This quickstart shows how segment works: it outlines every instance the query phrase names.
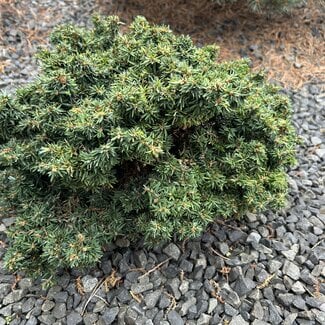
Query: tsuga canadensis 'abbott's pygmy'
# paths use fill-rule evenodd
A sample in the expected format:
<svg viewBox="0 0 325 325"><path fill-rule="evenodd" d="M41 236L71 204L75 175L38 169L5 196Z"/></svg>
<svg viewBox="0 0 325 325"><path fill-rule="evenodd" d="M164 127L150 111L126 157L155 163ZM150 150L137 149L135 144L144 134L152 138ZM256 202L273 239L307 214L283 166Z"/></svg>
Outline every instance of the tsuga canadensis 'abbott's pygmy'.
<svg viewBox="0 0 325 325"><path fill-rule="evenodd" d="M296 137L291 122L291 111L288 100L276 87L265 82L261 74L252 73L246 60L216 63L217 46L196 47L188 36L176 36L165 26L150 25L144 17L137 17L124 34L119 31L120 23L118 17L111 16L104 18L95 17L93 29L89 30L70 25L57 28L51 36L52 48L38 53L42 68L38 78L12 95L1 95L0 100L0 194L1 216L15 216L15 224L9 228L10 245L5 257L5 264L9 270L20 271L49 278L61 267L78 267L91 266L101 258L103 246L121 236L127 236L132 242L142 237L148 246L168 241L175 235L180 240L199 236L206 227L217 218L239 218L246 212L279 207L284 203L287 189L286 168L294 162Z"/></svg>

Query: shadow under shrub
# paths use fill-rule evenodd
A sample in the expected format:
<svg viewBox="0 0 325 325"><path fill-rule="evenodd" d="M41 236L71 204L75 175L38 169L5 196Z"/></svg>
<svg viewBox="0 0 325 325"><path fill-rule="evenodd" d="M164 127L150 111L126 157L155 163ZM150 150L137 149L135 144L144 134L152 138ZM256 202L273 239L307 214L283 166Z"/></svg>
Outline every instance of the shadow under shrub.
<svg viewBox="0 0 325 325"><path fill-rule="evenodd" d="M51 277L59 267L82 267L92 265L102 257L102 246L121 236L127 236L131 240L144 239L148 246L170 240L175 235L180 239L198 237L208 224L218 217L235 218L247 212L279 207L284 203L287 189L285 168L294 162L296 137L291 122L291 110L287 98L280 94L275 86L265 83L263 76L251 73L246 60L216 64L217 47L213 46L196 47L188 36L176 36L165 26L152 26L142 17L137 17L124 34L119 32L119 21L116 16L94 19L94 29L88 30L72 26L58 27L51 37L53 48L39 53L42 70L37 80L18 90L14 96L2 95L0 99L0 147L1 189L0 200L2 216L14 215L17 221L9 230L10 245L5 258L7 269L14 271L24 271L35 276Z"/></svg>

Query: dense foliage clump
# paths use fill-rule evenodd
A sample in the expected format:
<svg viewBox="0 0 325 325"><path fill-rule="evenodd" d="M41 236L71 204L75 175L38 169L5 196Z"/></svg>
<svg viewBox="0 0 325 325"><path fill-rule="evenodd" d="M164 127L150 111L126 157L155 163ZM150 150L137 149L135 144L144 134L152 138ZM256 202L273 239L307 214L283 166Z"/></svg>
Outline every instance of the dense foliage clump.
<svg viewBox="0 0 325 325"><path fill-rule="evenodd" d="M101 258L103 246L123 235L134 241L142 237L149 246L169 240L175 235L180 239L197 237L214 218L228 218L239 217L246 212L279 207L284 203L287 189L285 168L294 162L295 136L290 120L291 112L287 98L279 93L277 87L265 83L262 75L251 73L246 60L216 64L217 47L213 46L196 47L188 36L176 36L165 26L152 26L142 17L137 17L124 34L119 32L120 22L117 17L94 18L94 29L88 30L69 25L57 28L51 37L53 48L39 53L42 70L37 80L18 90L14 96L2 95L0 99L0 164L1 182L0 203L2 216L16 216L16 221L9 231L10 245L5 258L6 266L11 270L22 270L35 275L51 276L58 267L80 267L93 264Z"/></svg>

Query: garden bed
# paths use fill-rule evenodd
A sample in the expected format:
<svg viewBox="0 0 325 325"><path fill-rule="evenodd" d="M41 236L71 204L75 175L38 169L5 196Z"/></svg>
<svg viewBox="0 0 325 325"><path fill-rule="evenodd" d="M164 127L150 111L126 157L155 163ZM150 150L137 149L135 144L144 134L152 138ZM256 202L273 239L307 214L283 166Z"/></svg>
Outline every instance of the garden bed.
<svg viewBox="0 0 325 325"><path fill-rule="evenodd" d="M141 243L131 246L128 240L120 240L107 248L104 257L97 267L87 270L62 270L57 285L48 290L20 274L10 274L1 267L0 282L0 324L163 324L256 324L325 324L325 235L325 203L324 180L325 174L324 113L325 97L323 91L322 68L324 68L321 41L323 37L321 10L315 6L296 9L306 17L288 18L287 25L278 17L264 26L257 16L251 21L245 12L235 19L236 8L226 8L223 13L203 0L200 5L185 6L179 1L159 7L146 7L138 0L124 2L98 1L26 0L18 1L0 0L2 8L2 68L1 88L11 91L35 76L37 65L31 57L38 45L47 45L47 35L58 22L89 24L89 15L94 12L119 13L125 21L140 13L155 21L169 23L178 33L188 33L199 43L219 42L222 46L221 58L231 59L246 54L252 57L255 68L264 65L269 71L269 77L285 85L293 103L295 128L303 140L297 151L298 164L289 171L290 192L287 207L277 213L249 214L241 221L217 221L197 240L170 243L161 248L145 249ZM4 254L7 243L5 231L15 220L4 215L0 224L0 258ZM282 54L293 51L298 52L294 60L282 61ZM283 53L278 54L276 49L283 44ZM269 47L268 41L273 39L276 45ZM299 25L295 28L289 22L295 22ZM299 69L293 63L303 64Z"/></svg>

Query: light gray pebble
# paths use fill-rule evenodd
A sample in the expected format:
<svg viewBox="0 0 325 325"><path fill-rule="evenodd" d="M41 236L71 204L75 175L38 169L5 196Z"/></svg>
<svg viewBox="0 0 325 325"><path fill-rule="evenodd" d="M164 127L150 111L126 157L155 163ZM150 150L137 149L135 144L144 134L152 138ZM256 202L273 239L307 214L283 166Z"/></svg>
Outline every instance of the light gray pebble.
<svg viewBox="0 0 325 325"><path fill-rule="evenodd" d="M241 301L237 292L234 291L230 288L223 288L220 292L220 294L224 299L227 303L231 304L233 307L238 308L240 307Z"/></svg>
<svg viewBox="0 0 325 325"><path fill-rule="evenodd" d="M37 317L41 315L42 314L42 310L40 306L36 306L29 312L32 316L33 315Z"/></svg>
<svg viewBox="0 0 325 325"><path fill-rule="evenodd" d="M259 233L255 232L251 232L247 238L247 242L250 243L259 243L260 239L261 239L261 235Z"/></svg>
<svg viewBox="0 0 325 325"><path fill-rule="evenodd" d="M74 294L73 297L73 308L76 309L80 303L82 299L81 295L79 294Z"/></svg>
<svg viewBox="0 0 325 325"><path fill-rule="evenodd" d="M247 214L246 212L246 217L248 220L248 221L252 223L257 221L257 214L252 213L248 212Z"/></svg>
<svg viewBox="0 0 325 325"><path fill-rule="evenodd" d="M38 324L37 319L35 316L31 315L29 319L27 321L25 325L36 325Z"/></svg>
<svg viewBox="0 0 325 325"><path fill-rule="evenodd" d="M184 325L184 322L180 315L174 310L173 310L169 312L167 316L168 320L170 324L171 325Z"/></svg>
<svg viewBox="0 0 325 325"><path fill-rule="evenodd" d="M271 248L264 246L266 245L261 245L260 243L256 245L255 249L259 251L259 252L267 255L271 255L273 251L272 250ZM264 236L266 237L269 235ZM261 256L260 257L261 259Z"/></svg>
<svg viewBox="0 0 325 325"><path fill-rule="evenodd" d="M248 325L249 323L245 321L241 315L236 315L238 316L233 317L229 324L230 325Z"/></svg>
<svg viewBox="0 0 325 325"><path fill-rule="evenodd" d="M126 324L127 325L134 325L136 324L136 320L138 316L137 312L130 308L129 307L126 311L125 315L124 320Z"/></svg>
<svg viewBox="0 0 325 325"><path fill-rule="evenodd" d="M197 325L209 325L210 323L210 319L211 321L212 316L208 315L209 314L202 313L197 321Z"/></svg>
<svg viewBox="0 0 325 325"><path fill-rule="evenodd" d="M310 222L315 226L320 227L318 228L324 229L324 225L322 221L318 218L316 216L312 215L308 220Z"/></svg>
<svg viewBox="0 0 325 325"><path fill-rule="evenodd" d="M321 149L316 149L315 152L320 158L324 159L325 157L325 148L319 148Z"/></svg>
<svg viewBox="0 0 325 325"><path fill-rule="evenodd" d="M9 227L14 224L15 220L15 217L11 217L7 218L2 218L1 221L6 227Z"/></svg>
<svg viewBox="0 0 325 325"><path fill-rule="evenodd" d="M105 325L107 325L112 324L115 320L117 316L119 311L119 307L115 307L111 308L107 308L103 313L101 318L103 321Z"/></svg>
<svg viewBox="0 0 325 325"><path fill-rule="evenodd" d="M231 306L231 305L226 302L224 305L225 310L225 314L229 316L233 316L237 315L239 311L235 308Z"/></svg>
<svg viewBox="0 0 325 325"><path fill-rule="evenodd" d="M210 298L208 304L208 314L212 314L217 306L218 306L218 300L215 298Z"/></svg>
<svg viewBox="0 0 325 325"><path fill-rule="evenodd" d="M21 279L18 283L18 285L20 289L24 289L26 290L32 287L33 285L33 280L29 278L25 278Z"/></svg>
<svg viewBox="0 0 325 325"><path fill-rule="evenodd" d="M196 280L191 282L190 281L189 288L191 290L193 290L198 291L203 285L204 284L200 281Z"/></svg>
<svg viewBox="0 0 325 325"><path fill-rule="evenodd" d="M264 316L264 309L260 302L261 301L256 301L254 304L254 306L251 313L253 317L256 317L254 318L258 319L262 320Z"/></svg>
<svg viewBox="0 0 325 325"><path fill-rule="evenodd" d="M201 281L202 278L204 273L204 269L201 267L195 267L195 268L192 274L191 275L192 278L196 280Z"/></svg>
<svg viewBox="0 0 325 325"><path fill-rule="evenodd" d="M263 289L263 294L264 298L268 300L273 302L274 301L274 297L273 290L271 287L267 287Z"/></svg>
<svg viewBox="0 0 325 325"><path fill-rule="evenodd" d="M22 303L21 301L13 304L12 305L12 309L13 313L21 314L22 307Z"/></svg>
<svg viewBox="0 0 325 325"><path fill-rule="evenodd" d="M0 234L3 233L5 233L7 228L4 224L0 223Z"/></svg>
<svg viewBox="0 0 325 325"><path fill-rule="evenodd" d="M256 283L250 279L242 276L241 275L235 283L234 290L238 295L240 297L242 297L246 295L256 287Z"/></svg>
<svg viewBox="0 0 325 325"><path fill-rule="evenodd" d="M311 310L304 310L306 311L302 311L298 313L298 316L307 320L312 321L315 319L315 316Z"/></svg>
<svg viewBox="0 0 325 325"><path fill-rule="evenodd" d="M161 309L165 309L170 306L171 302L169 298L170 297L168 297L164 294L162 294L159 301L159 308Z"/></svg>
<svg viewBox="0 0 325 325"><path fill-rule="evenodd" d="M222 255L224 255L224 256L228 254L229 250L229 248L228 244L224 242L221 242L217 244L217 248L218 248Z"/></svg>
<svg viewBox="0 0 325 325"><path fill-rule="evenodd" d="M293 300L292 305L297 308L301 310L306 310L306 303L304 299L300 296L296 296Z"/></svg>
<svg viewBox="0 0 325 325"><path fill-rule="evenodd" d="M260 289L255 289L247 296L250 298L254 300L254 301L259 300L262 298L262 294Z"/></svg>
<svg viewBox="0 0 325 325"><path fill-rule="evenodd" d="M166 289L178 300L181 296L181 292L179 290L180 282L181 282L178 278L174 278L166 284Z"/></svg>
<svg viewBox="0 0 325 325"><path fill-rule="evenodd" d="M145 255L144 251L140 250L141 251L136 251L134 254L134 260L137 267L141 268L145 268L148 262L148 260L146 254Z"/></svg>
<svg viewBox="0 0 325 325"><path fill-rule="evenodd" d="M133 283L137 282L138 279L141 274L140 272L134 271L130 271L132 272L128 272L125 276L125 279L130 282Z"/></svg>
<svg viewBox="0 0 325 325"><path fill-rule="evenodd" d="M129 292L129 290L128 290L124 287L120 287L119 289L118 287L116 298L117 296L118 301L124 304L131 300L132 298Z"/></svg>
<svg viewBox="0 0 325 325"><path fill-rule="evenodd" d="M315 277L319 277L320 276L325 277L325 262L321 262L318 266L317 264L313 270L312 269L311 275Z"/></svg>
<svg viewBox="0 0 325 325"><path fill-rule="evenodd" d="M290 187L291 191L298 193L299 191L299 189L297 183L295 179L291 177L289 177L287 178L288 182L288 183Z"/></svg>
<svg viewBox="0 0 325 325"><path fill-rule="evenodd" d="M233 230L228 233L228 236L231 242L237 242L242 240L248 236L242 231L240 230Z"/></svg>
<svg viewBox="0 0 325 325"><path fill-rule="evenodd" d="M185 259L183 259L180 263L179 265L180 269L184 271L184 272L191 273L193 269L194 265L193 263Z"/></svg>
<svg viewBox="0 0 325 325"><path fill-rule="evenodd" d="M255 275L255 277L258 282L262 282L271 275L264 269L258 269L260 270L256 270Z"/></svg>
<svg viewBox="0 0 325 325"><path fill-rule="evenodd" d="M185 280L183 280L180 285L179 287L179 291L180 291L182 295L186 294L187 291L188 293L189 287L189 281Z"/></svg>
<svg viewBox="0 0 325 325"><path fill-rule="evenodd" d="M215 265L211 265L207 267L204 274L204 278L206 279L210 279L214 277L216 273L217 269L216 271L216 267Z"/></svg>
<svg viewBox="0 0 325 325"><path fill-rule="evenodd" d="M73 311L67 315L67 324L70 325L78 325L82 323L83 320L82 316L77 312ZM87 319L89 323L90 317L87 318ZM86 314L89 315L95 315L93 314ZM85 318L84 321L86 324ZM97 321L97 316L96 319Z"/></svg>
<svg viewBox="0 0 325 325"><path fill-rule="evenodd" d="M209 305L207 301L202 299L198 299L197 305L193 306L189 308L189 312L194 310L194 312L196 308L195 316L199 315L203 313L207 312Z"/></svg>
<svg viewBox="0 0 325 325"><path fill-rule="evenodd" d="M294 293L298 295L301 294L305 293L306 291L303 285L300 281L296 281L291 287L291 289Z"/></svg>
<svg viewBox="0 0 325 325"><path fill-rule="evenodd" d="M282 317L281 317L277 308L273 304L273 303L268 300L265 301L268 306L268 311L269 315L268 318L271 324L281 324L283 321Z"/></svg>
<svg viewBox="0 0 325 325"><path fill-rule="evenodd" d="M99 313L103 311L104 311L105 307L106 309L107 304L104 302L106 301L98 300L95 305L93 309L92 310L93 313Z"/></svg>
<svg viewBox="0 0 325 325"><path fill-rule="evenodd" d="M201 253L200 253L197 259L196 260L195 267L202 267L204 270L207 266L207 260L205 255Z"/></svg>
<svg viewBox="0 0 325 325"><path fill-rule="evenodd" d="M286 247L286 246L283 242L275 240L273 240L272 243L273 248L277 251L281 252L286 251L288 251L288 247Z"/></svg>
<svg viewBox="0 0 325 325"><path fill-rule="evenodd" d="M165 268L162 272L166 278L171 279L178 276L180 271L176 265L172 264L169 264L171 265L167 265L169 266Z"/></svg>
<svg viewBox="0 0 325 325"><path fill-rule="evenodd" d="M154 320L158 313L159 309L156 307L154 307L154 308L146 310L145 315L148 319Z"/></svg>
<svg viewBox="0 0 325 325"><path fill-rule="evenodd" d="M307 296L305 299L307 305L314 308L319 308L321 304L321 301L320 300L313 297Z"/></svg>
<svg viewBox="0 0 325 325"><path fill-rule="evenodd" d="M156 315L154 319L154 323L156 324L160 324L160 323L164 317L164 312L163 310L159 310Z"/></svg>
<svg viewBox="0 0 325 325"><path fill-rule="evenodd" d="M96 286L98 283L98 279L93 277L89 275L87 275L82 278L82 282L83 288L85 293L89 293L93 291L93 290Z"/></svg>
<svg viewBox="0 0 325 325"><path fill-rule="evenodd" d="M9 293L11 289L11 285L8 283L0 283L0 299L2 299Z"/></svg>
<svg viewBox="0 0 325 325"><path fill-rule="evenodd" d="M267 322L260 320L254 320L252 323L252 325L268 325L271 323Z"/></svg>
<svg viewBox="0 0 325 325"><path fill-rule="evenodd" d="M54 307L51 313L52 313L52 314L56 319L60 319L66 316L66 307L65 303L56 303Z"/></svg>
<svg viewBox="0 0 325 325"><path fill-rule="evenodd" d="M295 321L298 315L298 313L291 313L284 319L283 324L284 325L290 325L294 324Z"/></svg>
<svg viewBox="0 0 325 325"><path fill-rule="evenodd" d="M29 312L34 306L35 304L36 299L33 297L28 298L23 304L22 307L22 312L25 313Z"/></svg>
<svg viewBox="0 0 325 325"><path fill-rule="evenodd" d="M321 93L321 90L319 86L314 84L311 84L309 87L309 92L313 95L317 95Z"/></svg>
<svg viewBox="0 0 325 325"><path fill-rule="evenodd" d="M153 283L149 282L147 283L136 283L131 285L131 289L133 293L137 294L142 293L146 291L151 290L153 287Z"/></svg>
<svg viewBox="0 0 325 325"><path fill-rule="evenodd" d="M58 303L65 303L67 301L68 297L68 293L65 291L61 291L57 293L56 293L53 298L54 298L55 302Z"/></svg>
<svg viewBox="0 0 325 325"><path fill-rule="evenodd" d="M174 243L170 243L170 244L166 246L163 250L164 253L168 256L177 261L181 255L181 252L179 248Z"/></svg>
<svg viewBox="0 0 325 325"><path fill-rule="evenodd" d="M236 266L232 268L231 269L231 270L228 277L229 281L232 282L236 280L237 280L238 277L243 275L243 271L241 267L240 266Z"/></svg>
<svg viewBox="0 0 325 325"><path fill-rule="evenodd" d="M314 226L313 229L313 233L318 236L318 235L322 235L324 231L324 230L316 226Z"/></svg>
<svg viewBox="0 0 325 325"><path fill-rule="evenodd" d="M317 309L312 309L312 311L315 316L316 321L320 323L321 324L325 324L325 312L323 311L321 311Z"/></svg>
<svg viewBox="0 0 325 325"><path fill-rule="evenodd" d="M312 145L317 145L322 144L322 139L318 138L320 137L313 136L315 137L311 137L311 141Z"/></svg>
<svg viewBox="0 0 325 325"><path fill-rule="evenodd" d="M186 315L188 311L191 306L196 304L196 300L197 301L195 297L191 297L183 303L179 312L180 316L184 316Z"/></svg>
<svg viewBox="0 0 325 325"><path fill-rule="evenodd" d="M22 289L18 289L20 290L14 290L8 294L8 295L4 297L3 301L3 305L6 305L14 303L19 301L23 298L25 291Z"/></svg>
<svg viewBox="0 0 325 325"><path fill-rule="evenodd" d="M300 276L300 270L298 266L292 262L287 260L284 263L282 270L284 274L288 275L288 276L294 280L298 280Z"/></svg>
<svg viewBox="0 0 325 325"><path fill-rule="evenodd" d="M0 315L1 315L6 317L11 315L12 313L12 309L13 305L11 304L9 305L4 307L0 309Z"/></svg>
<svg viewBox="0 0 325 325"><path fill-rule="evenodd" d="M38 320L42 323L43 323L47 325L53 325L55 322L55 317L53 315L49 314L44 314L40 316L39 315Z"/></svg>
<svg viewBox="0 0 325 325"><path fill-rule="evenodd" d="M146 294L144 298L145 303L148 309L151 309L155 307L158 302L159 299L161 295L161 290L156 290L156 291Z"/></svg>

